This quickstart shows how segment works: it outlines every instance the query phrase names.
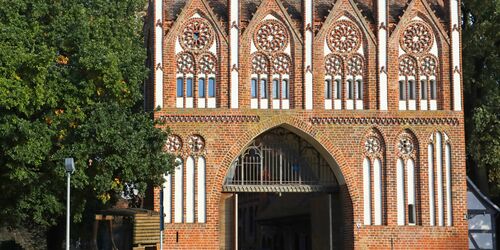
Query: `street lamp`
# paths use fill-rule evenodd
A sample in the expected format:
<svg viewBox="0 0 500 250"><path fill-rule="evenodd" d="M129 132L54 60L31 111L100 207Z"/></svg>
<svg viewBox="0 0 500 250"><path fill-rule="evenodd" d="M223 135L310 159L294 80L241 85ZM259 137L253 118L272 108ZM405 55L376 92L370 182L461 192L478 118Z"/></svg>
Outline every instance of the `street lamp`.
<svg viewBox="0 0 500 250"><path fill-rule="evenodd" d="M64 163L67 175L67 211L66 232L66 250L70 250L70 184L71 174L73 174L75 170L74 159L72 158L65 158L65 159Z"/></svg>

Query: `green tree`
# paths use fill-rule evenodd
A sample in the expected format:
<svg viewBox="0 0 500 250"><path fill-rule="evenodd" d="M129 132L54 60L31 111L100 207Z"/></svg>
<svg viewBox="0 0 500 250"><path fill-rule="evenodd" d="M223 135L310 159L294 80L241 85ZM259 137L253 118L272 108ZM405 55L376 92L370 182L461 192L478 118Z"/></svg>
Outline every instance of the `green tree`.
<svg viewBox="0 0 500 250"><path fill-rule="evenodd" d="M83 215L99 207L110 206L127 183L133 183L143 195L148 184L159 185L162 180L162 173L168 172L173 163L172 158L162 150L168 132L157 129L150 115L141 110L142 100L141 85L148 73L144 65L146 57L142 34L143 20L139 13L144 10L146 2L142 0L110 1L106 0L15 0L11 1L1 0L0 5L0 190L0 224L12 226L28 226L43 230L55 225L65 210L65 175L62 158L75 157L77 170L72 179L72 202L75 222L82 221Z"/></svg>
<svg viewBox="0 0 500 250"><path fill-rule="evenodd" d="M463 27L463 65L466 130L467 152L469 171L483 191L490 192L497 200L500 196L500 79L499 75L500 71L500 1L494 0L468 0L462 1Z"/></svg>

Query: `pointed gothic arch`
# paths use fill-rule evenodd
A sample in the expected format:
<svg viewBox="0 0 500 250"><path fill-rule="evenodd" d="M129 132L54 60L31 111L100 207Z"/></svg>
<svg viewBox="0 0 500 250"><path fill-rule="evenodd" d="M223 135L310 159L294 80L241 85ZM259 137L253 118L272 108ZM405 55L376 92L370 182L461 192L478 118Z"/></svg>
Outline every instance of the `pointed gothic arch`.
<svg viewBox="0 0 500 250"><path fill-rule="evenodd" d="M450 69L444 68L449 64L448 53L450 46L450 39L442 24L436 16L427 2L420 0L411 1L403 15L390 35L388 43L399 47L397 56L399 63L402 56L410 55L417 60L416 74L414 79L409 80L405 77L401 77L401 72L399 72L398 85L398 91L402 93L402 85L407 90L413 87L415 92L414 97L397 95L399 100L397 109L402 110L441 110L451 105L446 102L449 94L445 91L450 89L447 83L449 80L447 73Z"/></svg>
<svg viewBox="0 0 500 250"><path fill-rule="evenodd" d="M340 151L332 149L333 144L326 141L326 137L308 125L292 118L283 117L282 121L270 120L264 121L254 129L250 129L248 133L235 142L229 153L222 161L223 167L219 170L213 187L206 189L212 191L207 199L220 199L219 206L224 212L226 224L221 226L225 227L221 232L220 236L225 245L231 245L231 239L234 239L236 230L240 231L242 227L228 226L227 221L237 224L240 219L248 221L248 217L238 217L240 213L248 213L248 197L254 197L283 196L285 200L296 195L304 195L301 197L316 197L321 196L331 201L331 205L328 209L328 203L323 203L323 208L334 212L328 217L323 217L322 222L333 223L331 228L320 232L323 238L331 234L334 246L350 248L354 223L353 207L358 205L359 199L352 200L353 194L358 190L349 188L356 185L353 175L357 171L348 165ZM298 138L313 152L323 158L323 173L329 173L328 178L320 179L318 186L313 183L319 179L314 179L310 182L299 183L300 179L293 179L286 185L273 186L272 180L279 181L279 179L273 179L272 171L257 172L257 176L262 176L262 184L261 179L253 180L258 185L228 185L232 182L241 183L241 175L237 176L236 172L242 170L241 165L233 164L246 157L249 164L253 163L252 156L256 158L258 150L262 150L254 142L268 136L273 130L282 130L292 137ZM287 165L289 172L314 169L300 163L308 162L287 152L284 146L282 155L292 159L297 158L298 167L291 164ZM312 171L304 171L302 176L306 181L307 175ZM282 213L283 209L273 212L278 214ZM243 203L238 204L239 198L243 199ZM238 209L241 204L246 204L242 209ZM282 141L273 145L283 145ZM266 166L265 162L262 166Z"/></svg>

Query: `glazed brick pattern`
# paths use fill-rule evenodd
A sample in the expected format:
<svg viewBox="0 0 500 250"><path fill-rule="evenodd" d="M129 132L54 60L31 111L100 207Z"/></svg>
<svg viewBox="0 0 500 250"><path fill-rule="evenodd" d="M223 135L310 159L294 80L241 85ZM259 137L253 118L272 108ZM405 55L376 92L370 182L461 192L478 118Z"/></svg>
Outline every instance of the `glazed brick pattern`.
<svg viewBox="0 0 500 250"><path fill-rule="evenodd" d="M452 86L450 76L450 49L449 28L446 22L448 16L436 18L436 14L448 14L447 6L415 0L406 5L396 1L389 1L388 6L400 6L389 10L388 39L388 111L377 111L379 97L377 61L376 2L365 1L358 7L347 0L340 0L328 14L317 6L328 6L328 1L314 1L315 36L313 42L313 110L304 111L303 82L303 31L300 13L304 7L296 1L265 0L261 1L241 0L241 6L254 6L254 13L249 15L247 10L239 10L246 18L240 20L239 109L229 109L229 25L227 19L230 13L218 14L221 10L230 8L229 3L220 8L213 7L218 1L191 0L186 3L180 1L164 0L164 8L166 13L163 62L164 82L164 108L154 114L155 119L164 121L162 128L168 128L184 141L181 157L187 158L187 138L193 134L200 134L205 140L205 150L201 153L206 159L206 210L207 222L203 224L170 223L165 226L165 249L231 249L233 244L230 213L222 204L230 194L222 194L222 185L230 164L254 138L272 128L280 126L290 129L309 141L327 158L333 159L341 172L339 193L344 227L333 231L341 233L342 249L467 249L466 190L465 152L463 113L451 111L452 103ZM184 22L196 12L201 13L213 25L218 42L217 93L217 109L175 109L175 40ZM289 28L293 66L290 110L250 110L250 40L258 24L255 20L260 20L272 11ZM349 17L362 30L366 69L364 73L364 110L324 110L324 71L323 52L324 40L330 25L341 15ZM438 111L398 111L398 53L399 33L414 16L419 16L432 27L439 46L439 68ZM429 226L429 202L427 148L430 135L438 130L449 135L452 149L452 191L453 227ZM398 137L405 130L415 135L418 152L416 161L417 189L417 226L397 226L396 173L397 147ZM383 159L382 226L363 226L363 153L366 134L372 130L378 131L383 140L385 151ZM293 7L295 12L289 14L284 6ZM155 199L154 208L159 209L159 200ZM172 205L175 198L175 190L172 190ZM155 198L160 193L155 189Z"/></svg>

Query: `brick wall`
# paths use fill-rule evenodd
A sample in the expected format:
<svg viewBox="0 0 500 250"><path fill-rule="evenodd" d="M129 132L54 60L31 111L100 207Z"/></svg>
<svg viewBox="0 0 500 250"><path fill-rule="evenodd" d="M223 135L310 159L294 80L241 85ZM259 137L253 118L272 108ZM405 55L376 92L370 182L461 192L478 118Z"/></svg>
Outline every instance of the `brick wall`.
<svg viewBox="0 0 500 250"><path fill-rule="evenodd" d="M389 111L378 111L378 98L375 24L347 0L341 0L325 19L318 18L318 9L314 14L319 23L313 43L314 107L311 111L303 110L302 28L296 26L303 22L294 22L287 26L291 35L293 70L290 110L250 110L250 40L259 20L271 12L286 24L285 20L291 18L275 0L265 0L256 4L258 8L252 20L240 20L240 25L245 28L240 35L239 102L240 110L229 109L228 24L214 13L207 1L190 1L183 8L176 20L165 20L164 61L164 109L155 113L155 118L167 122L162 126L169 129L183 140L183 147L179 154L184 159L188 156L187 139L191 134L200 134L205 140L205 149L201 154L206 157L207 222L202 224L171 223L166 225L165 238L166 249L231 249L232 239L230 195L222 193L222 184L231 163L254 138L272 128L282 126L291 130L307 140L331 162L340 184L339 198L342 224L333 230L343 236L335 243L338 248L377 249L462 249L467 248L466 192L465 151L463 113L451 111L452 103L450 76L450 49L449 34L443 21L448 17L436 18L421 0L415 0L409 4L411 8L404 13L390 13L401 18L390 18L389 30L388 69L389 80L388 93ZM175 109L175 42L185 20L198 11L214 25L218 47L218 77L217 109ZM325 37L330 24L341 14L350 17L362 30L366 57L364 110L324 110L324 76L323 49ZM432 27L438 43L440 65L439 70L438 111L398 111L398 49L399 33L403 26L417 14ZM452 191L453 227L429 226L429 204L427 148L431 134L437 131L444 132L450 137L452 148ZM385 149L383 164L383 226L363 226L363 170L362 166L365 134L372 129L379 131L384 141ZM397 226L396 169L398 135L406 130L414 134L418 152L416 161L417 187L417 226ZM375 13L375 3L362 5ZM171 1L166 1L164 8L169 9ZM154 208L160 207L156 199Z"/></svg>

